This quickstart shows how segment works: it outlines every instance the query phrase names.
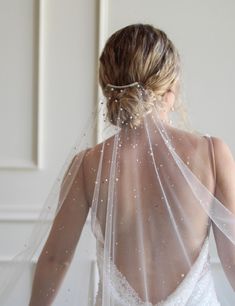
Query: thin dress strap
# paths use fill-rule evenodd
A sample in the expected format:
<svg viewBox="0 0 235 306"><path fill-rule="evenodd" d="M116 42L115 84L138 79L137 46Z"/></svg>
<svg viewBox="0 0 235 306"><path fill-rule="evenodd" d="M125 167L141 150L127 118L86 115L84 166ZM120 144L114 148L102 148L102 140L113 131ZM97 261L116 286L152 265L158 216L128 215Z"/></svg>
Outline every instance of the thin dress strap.
<svg viewBox="0 0 235 306"><path fill-rule="evenodd" d="M215 181L216 181L216 170L215 159L215 155L213 141L210 135L208 134L203 135L209 140L209 144L211 157L212 165L213 173Z"/></svg>
<svg viewBox="0 0 235 306"><path fill-rule="evenodd" d="M209 144L210 156L211 158L210 159L212 164L212 168L215 185L214 186L214 192L215 194L216 182L216 174L215 157L213 141L210 135L209 134L205 134L204 137L208 139ZM212 221L209 217L210 222L209 223L207 235L209 236L212 222Z"/></svg>

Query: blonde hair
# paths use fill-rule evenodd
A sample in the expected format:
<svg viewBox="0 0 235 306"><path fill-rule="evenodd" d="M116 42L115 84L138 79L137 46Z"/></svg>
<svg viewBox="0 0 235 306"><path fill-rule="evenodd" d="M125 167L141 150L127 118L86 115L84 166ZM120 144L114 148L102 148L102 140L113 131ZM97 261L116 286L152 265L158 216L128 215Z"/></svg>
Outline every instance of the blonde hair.
<svg viewBox="0 0 235 306"><path fill-rule="evenodd" d="M111 123L116 125L119 117L121 123L132 127L140 124L140 119L144 113L150 111L154 104L152 97L156 97L158 101L161 101L163 95L170 90L180 77L180 57L177 50L165 32L148 24L133 24L125 27L113 33L107 41L99 59L99 80L103 93L107 98L107 116ZM125 90L107 90L107 84L113 84L119 86L128 84L137 82L143 86L148 95L141 96L143 103L139 103L140 99L140 93L139 88L135 86L126 88Z"/></svg>

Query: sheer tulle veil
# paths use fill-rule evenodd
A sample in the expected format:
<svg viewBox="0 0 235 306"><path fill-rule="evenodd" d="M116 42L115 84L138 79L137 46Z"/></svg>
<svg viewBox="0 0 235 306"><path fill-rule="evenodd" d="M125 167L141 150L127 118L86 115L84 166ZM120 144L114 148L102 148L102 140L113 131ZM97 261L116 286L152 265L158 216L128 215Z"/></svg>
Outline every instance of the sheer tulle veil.
<svg viewBox="0 0 235 306"><path fill-rule="evenodd" d="M2 267L0 273L0 304L11 306L20 297L19 305L29 305L30 294L19 294L19 285L24 279L24 274L31 266L34 260L38 261L42 280L35 294L42 305L66 305L94 305L98 306L143 305L235 305L235 169L232 154L229 148L221 139L196 131L192 127L182 100L182 87L176 87L174 104L167 111L165 117L165 104L161 94L151 88L154 79L149 83L143 79L134 79L124 83L118 80L118 73L109 66L110 72L117 83L100 80L102 89L97 107L87 120L87 124L76 140L59 172L30 235L8 265ZM66 276L70 268L81 270L83 262L78 261L74 264L76 249L78 248L83 227L89 214L90 218L86 249L88 255L94 251L88 240L94 238L96 250L96 263L98 279L90 279L96 289L91 292L89 288L83 288L87 301L80 300L75 282L72 287L70 280ZM46 272L42 263L47 261L51 263L49 278L42 279ZM99 136L96 143L88 143L89 135L97 132L97 125ZM119 48L112 55L119 66L122 59ZM225 153L223 165L226 171L221 171L219 154ZM55 282L60 279L59 293L60 300L57 296L58 287ZM182 79L178 78L173 84L182 84ZM33 285L33 277L30 281L30 289ZM164 62L169 66L166 55ZM157 78L157 72L152 71L153 75ZM216 249L218 257L214 257ZM172 73L171 68L166 74Z"/></svg>

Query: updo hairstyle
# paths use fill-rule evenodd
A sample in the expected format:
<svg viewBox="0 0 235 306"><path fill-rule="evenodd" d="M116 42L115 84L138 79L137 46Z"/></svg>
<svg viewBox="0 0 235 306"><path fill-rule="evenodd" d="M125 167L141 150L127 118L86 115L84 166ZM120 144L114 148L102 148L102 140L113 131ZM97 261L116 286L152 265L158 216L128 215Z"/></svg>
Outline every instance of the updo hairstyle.
<svg viewBox="0 0 235 306"><path fill-rule="evenodd" d="M128 126L132 128L139 125L143 116L146 112L150 112L155 103L161 103L163 95L172 88L172 87L178 80L180 76L180 58L177 50L165 32L148 24L133 24L120 29L110 36L105 45L99 60L99 81L104 95L107 99L107 117L112 124ZM133 86L122 89L114 89L106 85L111 84L121 86L134 83L138 82L139 86Z"/></svg>

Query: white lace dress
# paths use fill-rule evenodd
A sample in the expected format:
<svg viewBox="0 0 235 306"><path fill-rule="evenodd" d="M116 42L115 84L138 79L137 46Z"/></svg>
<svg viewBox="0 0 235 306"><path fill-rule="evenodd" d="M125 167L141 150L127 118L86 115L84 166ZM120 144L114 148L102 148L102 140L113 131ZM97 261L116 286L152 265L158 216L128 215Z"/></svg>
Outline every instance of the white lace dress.
<svg viewBox="0 0 235 306"><path fill-rule="evenodd" d="M134 289L130 285L122 274L113 263L111 267L111 271L112 279L110 285L110 290L113 296L115 306L128 306L126 305L135 306L185 306L183 305L192 306L216 306L221 305L218 300L216 294L213 280L210 268L209 253L209 239L207 236L200 253L189 272L174 292L169 295L166 300L160 302L154 305L151 303L142 301ZM103 265L102 258L103 260L103 247L101 242L97 239L97 261L99 273L101 277L101 273ZM100 278L96 298L95 306L102 306L102 278Z"/></svg>

